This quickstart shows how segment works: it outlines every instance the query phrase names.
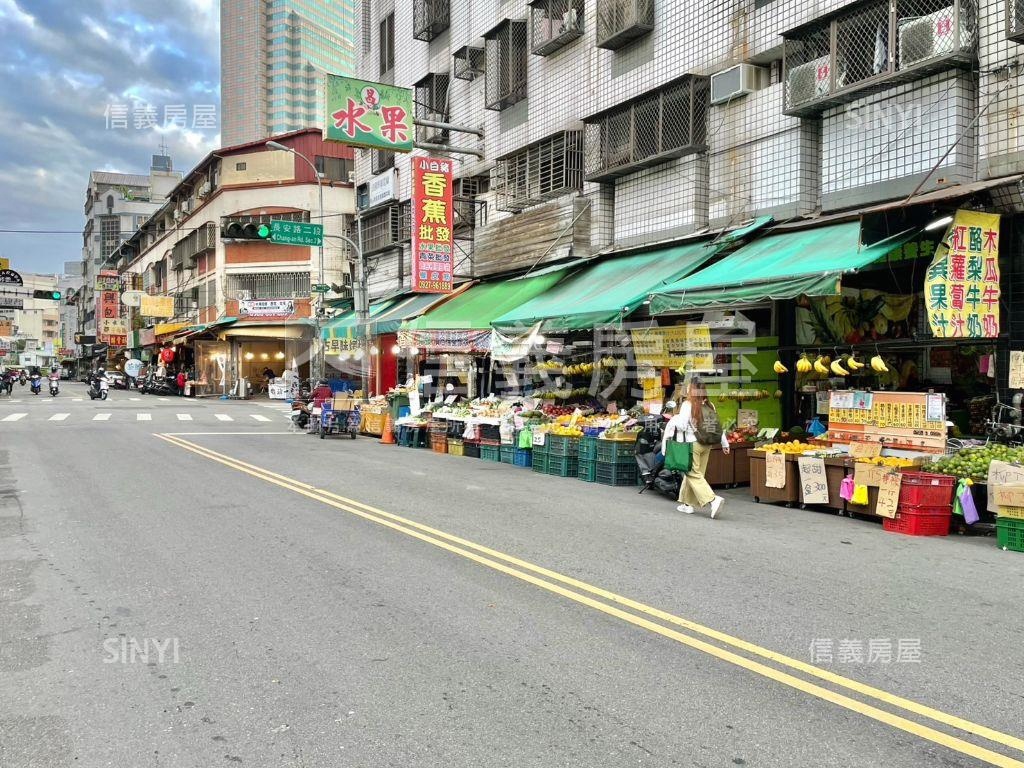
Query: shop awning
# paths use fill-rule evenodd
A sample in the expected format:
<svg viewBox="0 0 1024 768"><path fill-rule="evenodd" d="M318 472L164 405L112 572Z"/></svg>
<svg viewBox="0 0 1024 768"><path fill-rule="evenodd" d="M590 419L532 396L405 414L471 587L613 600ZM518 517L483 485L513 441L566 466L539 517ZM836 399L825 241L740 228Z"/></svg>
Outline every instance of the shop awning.
<svg viewBox="0 0 1024 768"><path fill-rule="evenodd" d="M396 332L404 321L410 321L418 317L436 304L449 300L452 294L435 294L413 293L399 297L395 303L377 316L371 318L369 335L373 336Z"/></svg>
<svg viewBox="0 0 1024 768"><path fill-rule="evenodd" d="M771 300L789 299L802 295L836 295L839 291L840 278L843 274L861 269L917 236L917 230L909 230L866 247L860 244L861 226L858 220L837 225L768 236L748 244L709 267L652 292L651 313L656 314L691 308L706 308Z"/></svg>
<svg viewBox="0 0 1024 768"><path fill-rule="evenodd" d="M235 317L224 317L209 323L193 325L186 328L174 338L173 343L178 345L183 343L207 332L219 328L228 326L237 322L239 318Z"/></svg>
<svg viewBox="0 0 1024 768"><path fill-rule="evenodd" d="M401 346L418 347L433 350L463 352L486 351L490 349L491 325L494 319L516 308L549 290L568 274L568 270L564 269L526 279L488 282L475 285L449 300L434 307L413 320L404 322L399 331Z"/></svg>
<svg viewBox="0 0 1024 768"><path fill-rule="evenodd" d="M535 298L495 319L492 325L507 328L527 328L541 322L545 328L556 330L578 330L610 324L637 309L651 294L659 291L666 285L694 272L715 254L716 248L701 242L608 259L582 269Z"/></svg>
<svg viewBox="0 0 1024 768"><path fill-rule="evenodd" d="M321 334L325 340L336 339L351 339L354 335L354 329L358 322L357 312L353 309L332 318L322 329ZM369 317L373 319L389 308L393 307L398 299L386 299L371 304L369 308Z"/></svg>
<svg viewBox="0 0 1024 768"><path fill-rule="evenodd" d="M315 337L314 321L306 318L278 321L260 321L248 323L240 322L223 331L223 337L228 338L287 339L297 340L308 339Z"/></svg>

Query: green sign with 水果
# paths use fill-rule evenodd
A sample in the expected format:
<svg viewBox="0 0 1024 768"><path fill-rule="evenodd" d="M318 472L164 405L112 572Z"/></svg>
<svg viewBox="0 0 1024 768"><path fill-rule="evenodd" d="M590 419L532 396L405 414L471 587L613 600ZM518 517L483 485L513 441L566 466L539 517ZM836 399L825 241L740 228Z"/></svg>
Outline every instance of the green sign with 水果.
<svg viewBox="0 0 1024 768"><path fill-rule="evenodd" d="M321 293L325 294L331 291L331 287L326 284L313 284L311 287L311 293Z"/></svg>
<svg viewBox="0 0 1024 768"><path fill-rule="evenodd" d="M303 246L320 246L323 241L323 225L285 220L271 220L270 225L269 239L276 244Z"/></svg>
<svg viewBox="0 0 1024 768"><path fill-rule="evenodd" d="M409 153L413 147L413 99L410 89L329 74L326 85L326 126L325 139L363 147Z"/></svg>

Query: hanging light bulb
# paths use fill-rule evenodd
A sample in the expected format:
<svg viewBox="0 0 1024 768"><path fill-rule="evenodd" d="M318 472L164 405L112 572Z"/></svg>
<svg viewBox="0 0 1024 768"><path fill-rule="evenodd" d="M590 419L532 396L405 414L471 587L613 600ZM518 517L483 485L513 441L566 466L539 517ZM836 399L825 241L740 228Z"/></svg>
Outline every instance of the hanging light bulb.
<svg viewBox="0 0 1024 768"><path fill-rule="evenodd" d="M285 357L285 353L281 351L280 351L275 354L275 359L279 360L283 360Z"/></svg>
<svg viewBox="0 0 1024 768"><path fill-rule="evenodd" d="M391 349L391 353L396 356L401 354L401 349L400 345L396 344L394 345L393 345Z"/></svg>
<svg viewBox="0 0 1024 768"><path fill-rule="evenodd" d="M261 360L265 361L270 359L269 358L269 354L267 353L261 353Z"/></svg>
<svg viewBox="0 0 1024 768"><path fill-rule="evenodd" d="M378 355L380 350L379 349L375 344L370 347L370 351L371 355Z"/></svg>
<svg viewBox="0 0 1024 768"><path fill-rule="evenodd" d="M255 356L253 352L247 352L244 354L244 358L248 361L249 361L253 360Z"/></svg>
<svg viewBox="0 0 1024 768"><path fill-rule="evenodd" d="M362 349L357 349L354 354L354 359L359 360L363 359L364 355L364 350Z"/></svg>

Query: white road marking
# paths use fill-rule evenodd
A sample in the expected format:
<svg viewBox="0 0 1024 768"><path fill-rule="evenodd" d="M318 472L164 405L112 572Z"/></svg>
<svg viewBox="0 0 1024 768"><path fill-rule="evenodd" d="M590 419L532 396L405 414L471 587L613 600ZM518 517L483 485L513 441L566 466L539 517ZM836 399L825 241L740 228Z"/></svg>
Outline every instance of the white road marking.
<svg viewBox="0 0 1024 768"><path fill-rule="evenodd" d="M192 414L177 414L177 419L180 421L192 421L193 419Z"/></svg>
<svg viewBox="0 0 1024 768"><path fill-rule="evenodd" d="M72 402L83 402L83 398L74 398L73 397Z"/></svg>
<svg viewBox="0 0 1024 768"><path fill-rule="evenodd" d="M226 414L215 414L216 418L220 421L225 422L229 422L234 420L232 417Z"/></svg>
<svg viewBox="0 0 1024 768"><path fill-rule="evenodd" d="M131 401L141 401L141 398L135 397L131 397L133 398L127 398Z"/></svg>
<svg viewBox="0 0 1024 768"><path fill-rule="evenodd" d="M162 402L168 402L169 400L169 398L163 397L159 397L158 400Z"/></svg>
<svg viewBox="0 0 1024 768"><path fill-rule="evenodd" d="M146 413L137 413L137 421L152 421L152 414Z"/></svg>
<svg viewBox="0 0 1024 768"><path fill-rule="evenodd" d="M27 416L27 413L12 413L1 420L7 422L12 422L17 421Z"/></svg>
<svg viewBox="0 0 1024 768"><path fill-rule="evenodd" d="M92 421L106 421L110 420L112 413L98 413L93 417Z"/></svg>
<svg viewBox="0 0 1024 768"><path fill-rule="evenodd" d="M48 420L51 421L62 421L67 419L71 415L68 413L58 413L51 416Z"/></svg>
<svg viewBox="0 0 1024 768"><path fill-rule="evenodd" d="M251 414L251 418L257 421L262 422L268 422L271 420L267 417L259 414Z"/></svg>

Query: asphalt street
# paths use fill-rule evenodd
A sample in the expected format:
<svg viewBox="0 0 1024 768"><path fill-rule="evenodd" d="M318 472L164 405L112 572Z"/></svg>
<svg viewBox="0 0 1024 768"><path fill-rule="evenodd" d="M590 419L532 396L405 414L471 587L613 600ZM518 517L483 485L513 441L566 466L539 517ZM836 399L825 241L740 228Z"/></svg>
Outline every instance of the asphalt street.
<svg viewBox="0 0 1024 768"><path fill-rule="evenodd" d="M371 438L322 440L290 431L283 403L184 400L113 392L107 402L90 402L82 385L69 384L55 401L16 387L13 399L0 398L0 767L97 766L353 766L937 766L1024 765L1021 590L1024 556L998 550L992 538L912 538L885 533L878 523L751 502L746 488L729 491L721 518L679 515L668 500L493 463L383 445Z"/></svg>

